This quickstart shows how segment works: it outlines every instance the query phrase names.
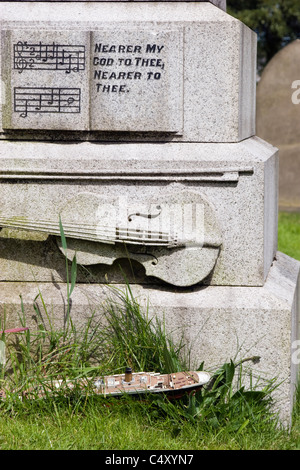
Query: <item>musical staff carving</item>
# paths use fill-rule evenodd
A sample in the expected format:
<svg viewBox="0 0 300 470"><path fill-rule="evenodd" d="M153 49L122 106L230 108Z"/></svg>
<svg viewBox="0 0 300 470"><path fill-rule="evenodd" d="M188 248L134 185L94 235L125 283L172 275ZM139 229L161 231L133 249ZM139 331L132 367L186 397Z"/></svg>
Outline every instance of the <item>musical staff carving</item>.
<svg viewBox="0 0 300 470"><path fill-rule="evenodd" d="M14 69L18 69L19 73L21 73L25 70L61 70L68 74L85 70L85 45L61 45L54 42L50 44L44 44L40 42L37 44L31 44L26 42L18 41L14 46Z"/></svg>
<svg viewBox="0 0 300 470"><path fill-rule="evenodd" d="M14 87L14 111L20 113L20 117L25 118L27 117L28 113L80 113L80 108L81 92L80 88L75 88L31 87Z"/></svg>

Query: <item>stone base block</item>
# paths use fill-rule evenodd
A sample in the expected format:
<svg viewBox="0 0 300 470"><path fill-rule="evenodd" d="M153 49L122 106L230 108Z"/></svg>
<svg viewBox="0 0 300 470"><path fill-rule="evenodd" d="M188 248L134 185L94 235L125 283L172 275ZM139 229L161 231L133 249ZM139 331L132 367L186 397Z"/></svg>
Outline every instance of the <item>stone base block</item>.
<svg viewBox="0 0 300 470"><path fill-rule="evenodd" d="M150 309L150 313L165 321L167 330L177 339L183 336L190 351L192 364L198 366L203 360L207 369L213 369L231 358L236 360L255 355L261 358L258 364L251 366L254 382L260 383L276 377L280 384L274 395L282 421L288 424L291 415L300 359L299 346L300 289L299 284L300 262L278 252L264 287L250 287L212 286L188 289L170 289L154 286L132 285L133 294L140 304ZM35 312L33 308L33 302L40 289L55 325L62 328L66 313L66 284L45 283L39 285L32 283L7 283L0 283L0 307L2 316L6 311L7 327L19 327L18 314L21 294L29 326L34 330L36 326ZM72 319L77 324L83 324L95 309L100 316L109 295L114 293L109 286L80 284L76 287L72 295ZM126 288L120 284L118 288Z"/></svg>

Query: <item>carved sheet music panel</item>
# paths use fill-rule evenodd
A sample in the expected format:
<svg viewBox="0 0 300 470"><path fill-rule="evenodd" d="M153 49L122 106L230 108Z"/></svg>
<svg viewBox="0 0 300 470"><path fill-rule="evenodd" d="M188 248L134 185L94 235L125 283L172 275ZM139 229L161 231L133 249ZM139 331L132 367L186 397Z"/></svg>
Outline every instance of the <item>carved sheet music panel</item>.
<svg viewBox="0 0 300 470"><path fill-rule="evenodd" d="M89 50L89 34L81 31L49 31L13 30L4 32L6 43L8 60L3 64L5 68L5 84L10 83L11 87L6 87L6 103L4 115L4 127L15 129L31 129L88 130L89 126L89 64L86 55Z"/></svg>
<svg viewBox="0 0 300 470"><path fill-rule="evenodd" d="M4 129L74 130L182 133L183 123L182 103L183 73L183 44L182 31L146 30L109 30L87 31L69 30L7 29L2 32L2 70L5 86L5 103L3 117L3 125Z"/></svg>

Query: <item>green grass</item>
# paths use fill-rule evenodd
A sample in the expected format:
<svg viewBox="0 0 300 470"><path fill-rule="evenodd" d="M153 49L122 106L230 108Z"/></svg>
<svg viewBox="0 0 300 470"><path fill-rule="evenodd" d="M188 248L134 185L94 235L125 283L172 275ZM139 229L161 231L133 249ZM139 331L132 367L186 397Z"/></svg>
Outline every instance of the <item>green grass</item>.
<svg viewBox="0 0 300 470"><path fill-rule="evenodd" d="M118 298L108 302L105 323L101 325L92 319L85 328L77 331L74 325L61 332L55 331L45 315L44 322L36 332L26 332L18 336L18 340L6 348L8 353L6 368L2 370L2 389L6 389L7 397L0 404L0 449L43 449L168 450L239 449L289 449L300 448L299 413L295 413L295 420L290 433L279 427L271 406L270 395L276 384L269 382L262 391L243 387L242 380L247 375L243 364L226 363L213 372L213 379L209 387L192 396L172 402L163 397L150 395L138 401L126 396L119 399L110 399L88 394L89 387L82 393L79 389L69 390L63 387L57 390L51 388L51 379L95 377L105 373L115 373L128 364L137 367L142 364L144 369L165 371L186 369L188 365L186 353L181 344L175 345L165 332L162 324L142 314L128 287L125 291L117 291ZM41 398L38 392L42 388L46 392ZM142 337L141 343L137 344L138 337Z"/></svg>
<svg viewBox="0 0 300 470"><path fill-rule="evenodd" d="M300 213L288 213L282 212L279 213L278 236L278 250L300 261Z"/></svg>
<svg viewBox="0 0 300 470"><path fill-rule="evenodd" d="M105 317L100 323L94 316L83 329L76 329L70 314L64 329L58 332L53 326L45 305L42 314L36 307L36 315L39 320L37 330L2 338L7 343L7 362L0 372L0 389L6 389L7 399L0 401L0 450L32 449L147 450L261 449L300 449L300 399L296 404L291 432L279 426L272 407L271 394L277 383L270 381L262 391L242 384L248 373L244 364L235 364L231 361L212 372L214 379L207 388L190 397L175 401L169 401L165 398L151 395L140 400L123 397L119 399L109 399L89 394L89 388L83 393L76 388L71 392L67 389L53 390L50 380L72 378L75 382L82 377L92 378L102 374L117 373L129 365L136 370L154 370L166 372L191 368L188 351L182 341L175 345L165 330L163 324L142 312L128 285L124 291L112 290L112 298L108 299ZM280 214L279 227L279 249L291 256L300 258L299 247L300 214ZM70 299L76 280L76 259L70 269L69 295ZM26 320L20 298L20 322L25 326ZM37 395L41 388L47 391L43 399ZM38 295L43 302L42 292ZM194 368L202 368L202 363Z"/></svg>
<svg viewBox="0 0 300 470"><path fill-rule="evenodd" d="M2 413L0 429L0 446L1 450L12 449L34 449L113 450L117 449L126 450L163 450L244 449L295 449L300 447L300 439L299 432L294 427L290 433L265 425L256 430L252 429L242 431L238 434L223 427L217 427L208 429L200 423L196 426L189 421L180 426L169 417L160 416L158 411L146 404L131 403L129 399L126 403L115 403L91 400L87 403L82 403L74 409L74 405L53 401L44 407L34 406L26 413L23 409Z"/></svg>
<svg viewBox="0 0 300 470"><path fill-rule="evenodd" d="M178 404L142 402L134 401L129 399L113 400L96 399L64 400L60 398L43 402L11 404L11 409L2 407L0 425L0 450L32 449L61 450L65 449L82 450L195 450L232 449L236 450L271 449L291 450L300 448L299 421L294 424L290 433L275 426L271 423L257 422L257 427L250 426L244 428L239 432L231 428L229 423L221 425L209 425L202 420L195 422L178 419ZM164 404L167 411L163 413L160 407Z"/></svg>

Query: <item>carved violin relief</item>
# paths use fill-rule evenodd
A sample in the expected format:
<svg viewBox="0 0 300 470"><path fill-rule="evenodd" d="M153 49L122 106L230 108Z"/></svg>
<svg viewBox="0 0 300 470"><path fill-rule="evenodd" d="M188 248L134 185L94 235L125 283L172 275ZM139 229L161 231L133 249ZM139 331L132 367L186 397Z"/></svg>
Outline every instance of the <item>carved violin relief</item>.
<svg viewBox="0 0 300 470"><path fill-rule="evenodd" d="M173 191L154 194L150 197L142 197L132 202L124 197L107 198L93 193L83 192L67 202L60 212L61 219L68 245L67 256L71 260L76 252L77 263L83 265L103 264L112 265L116 259L127 258L137 261L143 265L147 276L153 276L175 286L191 286L205 279L213 269L217 260L221 245L221 235L214 209L204 196L189 190ZM42 219L35 221L27 217L6 217L0 216L0 226L45 232L57 237L58 245L63 252L60 241L59 218L55 220Z"/></svg>

